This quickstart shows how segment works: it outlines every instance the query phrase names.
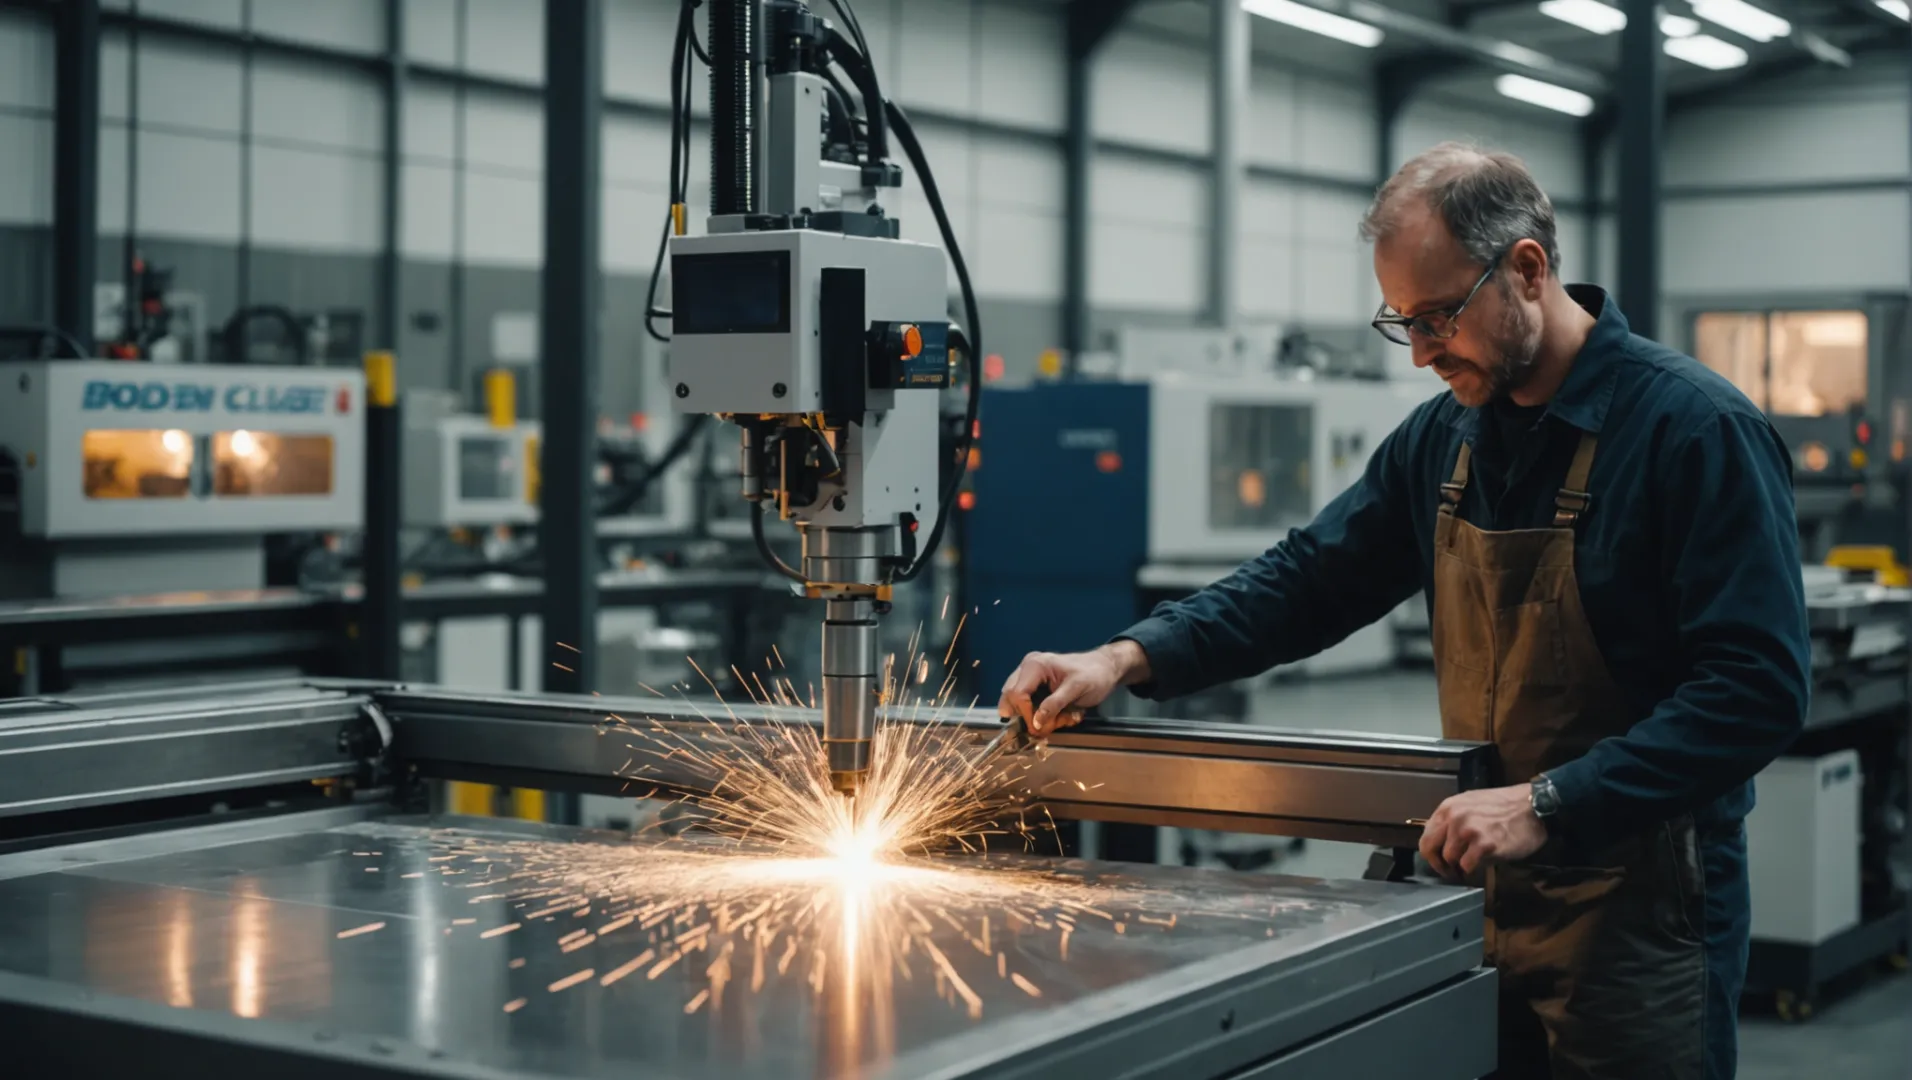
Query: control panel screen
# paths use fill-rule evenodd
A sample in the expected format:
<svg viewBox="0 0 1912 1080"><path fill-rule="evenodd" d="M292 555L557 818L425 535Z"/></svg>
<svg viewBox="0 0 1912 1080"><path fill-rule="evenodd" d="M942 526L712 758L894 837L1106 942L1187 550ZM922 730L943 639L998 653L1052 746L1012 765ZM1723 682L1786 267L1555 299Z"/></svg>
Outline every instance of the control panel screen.
<svg viewBox="0 0 1912 1080"><path fill-rule="evenodd" d="M505 437L494 436L462 437L458 442L457 455L459 497L464 500L493 500L514 498L516 493L515 462L511 453L511 440Z"/></svg>
<svg viewBox="0 0 1912 1080"><path fill-rule="evenodd" d="M789 251L750 251L673 256L672 265L672 329L674 334L751 334L788 333L791 324L790 259Z"/></svg>

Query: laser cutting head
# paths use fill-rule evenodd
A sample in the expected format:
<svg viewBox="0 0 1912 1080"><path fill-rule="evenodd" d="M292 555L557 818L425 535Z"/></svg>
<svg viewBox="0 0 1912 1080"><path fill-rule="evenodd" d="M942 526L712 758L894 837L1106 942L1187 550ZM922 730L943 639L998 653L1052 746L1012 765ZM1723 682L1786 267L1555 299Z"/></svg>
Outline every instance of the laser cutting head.
<svg viewBox="0 0 1912 1080"><path fill-rule="evenodd" d="M672 329L669 371L677 411L725 416L743 427L742 477L761 551L811 597L825 601L822 648L823 737L833 786L854 795L869 769L879 691L877 616L888 607L892 583L920 568L918 536L932 536L941 511L940 394L950 383L950 324L944 252L900 238L899 225L878 203L880 190L900 185L901 171L885 160L884 110L869 61L801 4L773 0L754 23L752 2L713 0L711 11L713 210L706 236L675 236L670 243ZM765 505L798 528L803 544L799 567L782 566L762 536ZM847 68L865 99L860 130L823 76L831 61ZM760 88L768 109L760 126L753 117ZM759 128L765 133L760 158L750 147Z"/></svg>

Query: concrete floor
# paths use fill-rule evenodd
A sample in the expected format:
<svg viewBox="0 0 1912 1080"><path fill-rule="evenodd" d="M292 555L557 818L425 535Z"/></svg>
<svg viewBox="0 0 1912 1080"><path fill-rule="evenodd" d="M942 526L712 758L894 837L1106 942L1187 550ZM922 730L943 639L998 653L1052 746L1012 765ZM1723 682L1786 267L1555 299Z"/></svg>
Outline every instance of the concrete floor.
<svg viewBox="0 0 1912 1080"><path fill-rule="evenodd" d="M1850 1080L1912 1080L1912 975L1876 977L1844 996L1823 1001L1811 1021L1790 1024L1750 1010L1742 1022L1740 1080L1793 1080L1799 1078ZM1415 735L1439 735L1433 676L1428 672L1402 671L1370 676L1276 683L1258 690L1251 697L1251 721L1266 726L1370 731ZM1365 866L1367 847L1310 842L1301 853L1283 858L1271 871L1312 876L1358 876Z"/></svg>

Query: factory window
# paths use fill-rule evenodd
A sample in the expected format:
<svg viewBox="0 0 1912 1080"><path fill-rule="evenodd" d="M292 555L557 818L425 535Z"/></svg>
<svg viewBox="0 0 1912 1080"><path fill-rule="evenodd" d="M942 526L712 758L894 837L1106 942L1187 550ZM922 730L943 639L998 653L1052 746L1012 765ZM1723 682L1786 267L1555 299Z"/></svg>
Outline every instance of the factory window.
<svg viewBox="0 0 1912 1080"><path fill-rule="evenodd" d="M213 435L213 493L227 497L328 495L333 492L334 444L330 435L257 432L242 429Z"/></svg>
<svg viewBox="0 0 1912 1080"><path fill-rule="evenodd" d="M1277 529L1306 523L1312 515L1311 465L1313 439L1312 410L1301 405L1213 405L1209 430L1209 527L1217 529Z"/></svg>
<svg viewBox="0 0 1912 1080"><path fill-rule="evenodd" d="M186 431L151 429L145 430L88 430L82 436L84 494L93 499L140 499L185 498L190 494L195 440Z"/></svg>
<svg viewBox="0 0 1912 1080"><path fill-rule="evenodd" d="M1840 415L1866 404L1868 365L1867 319L1863 312L1855 311L1772 312L1769 336L1770 356L1771 411L1774 415L1811 417Z"/></svg>
<svg viewBox="0 0 1912 1080"><path fill-rule="evenodd" d="M1698 315L1694 327L1695 357L1738 387L1758 407L1774 416L1803 417L1837 416L1866 406L1868 375L1868 325L1864 312L1848 310L1806 311L1709 312Z"/></svg>
<svg viewBox="0 0 1912 1080"><path fill-rule="evenodd" d="M494 500L515 498L516 493L516 461L512 452L512 439L508 436L473 436L459 439L458 447L459 497L464 500Z"/></svg>
<svg viewBox="0 0 1912 1080"><path fill-rule="evenodd" d="M1695 326L1695 358L1730 381L1762 411L1769 408L1768 380L1767 317L1763 312L1708 312L1698 316Z"/></svg>

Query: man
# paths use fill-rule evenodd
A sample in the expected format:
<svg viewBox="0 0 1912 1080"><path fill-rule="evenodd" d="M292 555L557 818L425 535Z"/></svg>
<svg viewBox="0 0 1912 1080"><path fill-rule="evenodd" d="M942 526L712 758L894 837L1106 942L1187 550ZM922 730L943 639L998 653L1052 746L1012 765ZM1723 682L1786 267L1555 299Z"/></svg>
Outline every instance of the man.
<svg viewBox="0 0 1912 1080"><path fill-rule="evenodd" d="M1561 284L1552 204L1517 158L1444 143L1406 164L1380 191L1362 224L1385 302L1373 325L1449 385L1379 445L1361 480L1283 542L1192 597L1169 604L1092 653L1029 655L1005 683L1001 707L1044 736L1123 685L1150 699L1176 696L1318 653L1423 589L1429 600L1443 734L1497 744L1507 785L1448 798L1427 822L1419 850L1435 873L1485 889L1488 958L1501 972L1501 1076L1571 1078L1730 1078L1736 1069L1736 1005L1744 974L1750 918L1743 821L1753 802L1751 778L1794 740L1808 704L1809 648L1787 453L1759 410L1727 382L1691 359L1636 335L1601 289Z"/></svg>

